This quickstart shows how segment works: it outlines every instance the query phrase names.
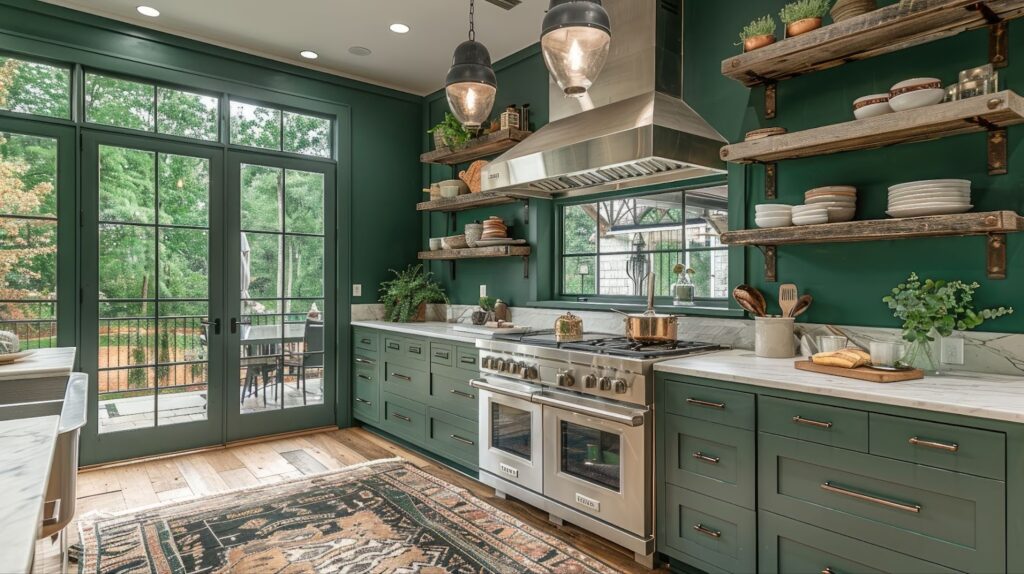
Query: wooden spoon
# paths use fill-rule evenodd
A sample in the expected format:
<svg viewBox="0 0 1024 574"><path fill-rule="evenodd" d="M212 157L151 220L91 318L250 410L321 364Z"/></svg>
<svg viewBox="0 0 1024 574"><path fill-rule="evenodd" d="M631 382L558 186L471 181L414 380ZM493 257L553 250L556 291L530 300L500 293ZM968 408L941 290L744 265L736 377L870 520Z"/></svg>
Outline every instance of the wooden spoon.
<svg viewBox="0 0 1024 574"><path fill-rule="evenodd" d="M789 316L794 318L804 313L810 306L813 302L813 297L809 294L803 294L797 301L795 305L791 310Z"/></svg>
<svg viewBox="0 0 1024 574"><path fill-rule="evenodd" d="M735 288L733 292L733 297L742 307L756 316L761 317L765 317L765 310L763 301L763 297L757 297L761 294L757 290L745 285L740 285Z"/></svg>

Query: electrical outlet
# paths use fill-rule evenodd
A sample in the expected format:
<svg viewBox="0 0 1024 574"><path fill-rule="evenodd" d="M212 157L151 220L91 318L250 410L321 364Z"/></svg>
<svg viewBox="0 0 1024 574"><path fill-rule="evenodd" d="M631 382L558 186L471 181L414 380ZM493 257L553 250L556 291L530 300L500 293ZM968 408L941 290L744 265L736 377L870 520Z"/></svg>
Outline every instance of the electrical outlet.
<svg viewBox="0 0 1024 574"><path fill-rule="evenodd" d="M480 297L486 297L487 295L487 284L482 284L484 285L480 285L479 294Z"/></svg>
<svg viewBox="0 0 1024 574"><path fill-rule="evenodd" d="M352 287L352 293L353 297L361 297L362 295L362 285L360 284L353 284Z"/></svg>
<svg viewBox="0 0 1024 574"><path fill-rule="evenodd" d="M944 364L963 365L965 361L964 339L960 337L944 337L940 339L940 362Z"/></svg>

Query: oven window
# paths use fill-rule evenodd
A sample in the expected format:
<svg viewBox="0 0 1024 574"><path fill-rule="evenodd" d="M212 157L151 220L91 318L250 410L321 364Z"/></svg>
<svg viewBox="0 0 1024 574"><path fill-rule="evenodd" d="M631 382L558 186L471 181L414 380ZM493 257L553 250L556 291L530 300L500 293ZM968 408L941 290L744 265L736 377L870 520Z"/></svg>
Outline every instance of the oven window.
<svg viewBox="0 0 1024 574"><path fill-rule="evenodd" d="M610 433L565 421L561 421L561 464L561 471L567 474L615 491L620 491L621 484L620 449L621 439L619 435Z"/></svg>
<svg viewBox="0 0 1024 574"><path fill-rule="evenodd" d="M517 456L526 460L531 460L531 413L499 403L492 403L491 416L491 443L492 447Z"/></svg>

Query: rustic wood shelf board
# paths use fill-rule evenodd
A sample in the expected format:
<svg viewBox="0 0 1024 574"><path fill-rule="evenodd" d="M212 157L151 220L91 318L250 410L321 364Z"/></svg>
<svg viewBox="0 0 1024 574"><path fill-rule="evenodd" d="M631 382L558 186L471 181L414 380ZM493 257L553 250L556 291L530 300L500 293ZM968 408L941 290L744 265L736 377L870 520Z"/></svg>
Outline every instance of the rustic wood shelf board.
<svg viewBox="0 0 1024 574"><path fill-rule="evenodd" d="M721 69L724 75L749 86L785 79L834 67L851 61L862 60L952 36L968 30L992 26L994 37L1002 33L1002 39L993 39L992 56L1000 55L998 47L1000 41L1005 41L1005 27L1000 30L1000 22L1024 16L1024 0L915 0L911 2L898 2L867 13L796 37L785 39L768 46L723 60ZM1005 66L1006 53L1002 52L1003 60L992 63Z"/></svg>
<svg viewBox="0 0 1024 574"><path fill-rule="evenodd" d="M492 247L457 249L453 250L423 251L418 253L418 258L422 260L447 260L452 261L456 260L490 258L513 257L528 257L531 253L531 248L528 246L490 246Z"/></svg>
<svg viewBox="0 0 1024 574"><path fill-rule="evenodd" d="M721 159L736 163L770 163L783 160L816 156L846 151L868 149L987 130L998 130L1007 126L1024 123L1024 98L1011 91L1004 91L993 94L843 123L728 145L721 149Z"/></svg>
<svg viewBox="0 0 1024 574"><path fill-rule="evenodd" d="M420 162L427 163L454 165L464 163L492 156L506 151L529 136L532 132L514 129L502 130L473 139L465 147L455 150L448 148L441 148L420 155Z"/></svg>
<svg viewBox="0 0 1024 574"><path fill-rule="evenodd" d="M525 194L497 192L481 192L461 195L454 198L444 198L418 203L417 211L448 212L458 212L483 207L503 205L529 199L529 195Z"/></svg>

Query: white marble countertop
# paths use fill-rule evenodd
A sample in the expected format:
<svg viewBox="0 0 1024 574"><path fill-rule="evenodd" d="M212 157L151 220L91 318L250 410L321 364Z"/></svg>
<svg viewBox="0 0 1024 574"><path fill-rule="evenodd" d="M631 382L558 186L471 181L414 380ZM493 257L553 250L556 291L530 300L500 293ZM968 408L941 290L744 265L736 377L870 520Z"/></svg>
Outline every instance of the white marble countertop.
<svg viewBox="0 0 1024 574"><path fill-rule="evenodd" d="M59 415L0 421L0 492L4 492L0 524L0 562L5 572L30 572L35 548L36 538L39 534L44 500L60 419Z"/></svg>
<svg viewBox="0 0 1024 574"><path fill-rule="evenodd" d="M762 387L955 414L1012 422L1024 423L1024 377L963 373L931 376L921 380L883 384L825 375L798 370L792 365L796 359L769 359L756 357L752 351L732 350L665 361L655 365L655 371L720 380Z"/></svg>
<svg viewBox="0 0 1024 574"><path fill-rule="evenodd" d="M76 351L75 347L60 347L56 348L37 349L31 356L17 362L5 365L0 365L0 381L7 380L18 380L68 375L72 372Z"/></svg>
<svg viewBox="0 0 1024 574"><path fill-rule="evenodd" d="M469 333L457 331L452 328L452 324L441 322L403 323L396 323L384 321L354 321L350 324L359 327L365 327L418 336L430 337L449 340L473 345L479 337Z"/></svg>

